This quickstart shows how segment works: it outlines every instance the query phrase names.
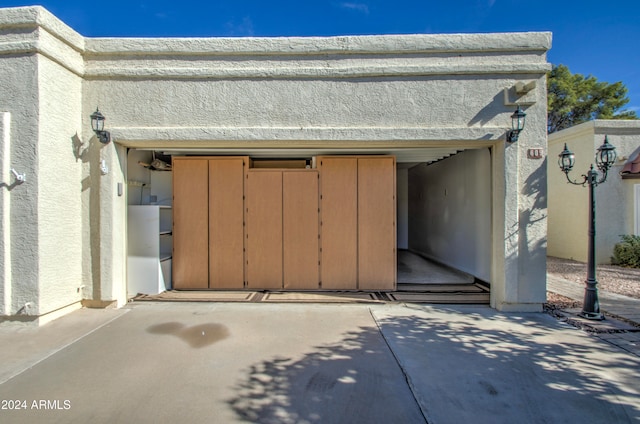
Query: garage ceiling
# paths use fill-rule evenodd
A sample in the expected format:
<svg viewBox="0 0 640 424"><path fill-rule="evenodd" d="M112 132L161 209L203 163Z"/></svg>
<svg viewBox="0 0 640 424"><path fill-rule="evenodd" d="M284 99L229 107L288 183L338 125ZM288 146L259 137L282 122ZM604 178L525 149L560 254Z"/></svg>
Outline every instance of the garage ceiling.
<svg viewBox="0 0 640 424"><path fill-rule="evenodd" d="M395 155L399 168L407 168L419 163L428 163L435 162L455 154L464 149L458 148L435 147L431 148L408 148L386 149L291 149L198 149L162 150L163 154L175 156L194 155L248 155L254 158L308 158L313 156L330 155L345 155L352 154L356 155L369 154L384 154Z"/></svg>

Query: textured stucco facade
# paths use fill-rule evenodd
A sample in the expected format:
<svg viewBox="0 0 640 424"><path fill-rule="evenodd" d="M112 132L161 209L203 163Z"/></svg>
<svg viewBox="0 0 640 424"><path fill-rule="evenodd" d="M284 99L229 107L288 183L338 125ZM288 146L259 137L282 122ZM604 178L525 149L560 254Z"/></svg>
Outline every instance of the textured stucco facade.
<svg viewBox="0 0 640 424"><path fill-rule="evenodd" d="M608 173L607 181L595 188L596 210L596 262L601 264L610 263L615 244L620 241L620 235L635 233L636 209L635 186L640 184L640 179L623 179L620 174L626 162L640 153L640 121L610 120L595 120L549 135L549 156L551 160L548 178L549 191L548 208L548 255L587 262L588 230L588 214L589 210L588 189L569 184L557 164L558 156L566 144L575 155L576 162L570 177L578 182L582 181L582 175L588 171L591 164L595 164L595 153L602 144L606 135L610 143L616 147L617 161Z"/></svg>
<svg viewBox="0 0 640 424"><path fill-rule="evenodd" d="M2 116L2 188L0 208L2 230L1 263L2 316L45 316L83 303L96 306L123 305L126 300L126 259L127 149L281 156L296 154L384 153L397 155L398 162L413 165L467 150L481 149L483 199L478 199L482 219L474 219L474 209L463 211L470 217L469 231L479 231L478 240L490 254L468 270L491 281L491 306L503 310L540 310L545 297L546 219L546 160L528 158L528 148L546 149L546 53L551 43L550 33L415 35L311 38L94 39L82 37L44 9L33 7L0 9L0 112ZM89 116L98 106L106 117L113 143L100 145L90 128ZM517 143L509 144L504 139L517 103L527 112L527 124ZM14 185L10 167L27 174L26 183ZM514 91L517 82L536 84L528 93ZM109 167L108 173L100 172L101 161Z"/></svg>

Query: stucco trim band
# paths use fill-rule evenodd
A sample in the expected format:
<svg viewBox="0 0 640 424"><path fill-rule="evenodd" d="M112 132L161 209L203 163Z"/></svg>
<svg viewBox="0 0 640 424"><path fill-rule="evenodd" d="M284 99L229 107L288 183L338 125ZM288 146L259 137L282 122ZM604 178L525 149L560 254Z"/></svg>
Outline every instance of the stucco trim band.
<svg viewBox="0 0 640 424"><path fill-rule="evenodd" d="M322 66L314 67L259 67L251 68L229 67L212 68L207 67L193 68L168 67L162 68L121 67L92 69L86 71L85 78L90 79L123 78L170 78L183 79L192 78L225 79L298 78L350 78L420 76L496 74L531 74L548 72L549 68L546 64L528 64L524 66L520 64L496 63L495 64L457 65L447 65L387 66L362 66L342 68Z"/></svg>
<svg viewBox="0 0 640 424"><path fill-rule="evenodd" d="M133 147L138 143L153 141L170 141L175 143L192 142L202 145L212 141L261 141L276 146L281 143L288 147L310 141L324 146L332 142L362 142L363 147L374 146L373 142L392 142L405 143L409 141L421 141L446 142L442 145L450 146L446 141L475 141L489 143L503 139L507 128L495 127L461 128L386 128L364 127L342 127L320 128L316 127L288 128L260 127L184 127L180 128L168 127L110 128L113 140L126 146Z"/></svg>
<svg viewBox="0 0 640 424"><path fill-rule="evenodd" d="M253 38L84 38L42 7L4 8L0 13L0 30L17 31L17 40L0 45L0 54L24 53L40 53L80 76L87 78L338 78L400 76L500 74L522 74L547 72L550 68L545 59L545 53L551 46L551 32L498 33L494 34L417 34L411 35ZM163 59L163 57L175 58L186 57L197 62L196 66L145 66L145 58ZM263 64L242 64L246 58L273 58L279 66L269 61ZM356 60L361 63L336 64L336 57ZM283 57L300 61L292 66L281 64ZM486 59L477 62L475 54L480 52ZM310 59L319 63L303 65ZM486 62L487 54L494 57L492 61ZM401 58L404 63L396 63Z"/></svg>
<svg viewBox="0 0 640 424"><path fill-rule="evenodd" d="M62 40L76 51L83 51L85 44L85 38L72 29L42 6L32 6L28 7L23 7L3 8L0 14L0 29L21 29L19 28L32 29L38 27L42 27L58 39Z"/></svg>
<svg viewBox="0 0 640 424"><path fill-rule="evenodd" d="M386 54L409 53L482 52L508 51L519 52L546 52L551 46L551 32L517 32L513 33L470 34L430 34L343 36L321 37L255 37L231 38L225 37L203 38L91 38L86 40L86 52L90 54L129 54L136 55L144 53L169 54L174 55L183 52L213 55L266 55L281 54L286 55L367 54L382 53Z"/></svg>

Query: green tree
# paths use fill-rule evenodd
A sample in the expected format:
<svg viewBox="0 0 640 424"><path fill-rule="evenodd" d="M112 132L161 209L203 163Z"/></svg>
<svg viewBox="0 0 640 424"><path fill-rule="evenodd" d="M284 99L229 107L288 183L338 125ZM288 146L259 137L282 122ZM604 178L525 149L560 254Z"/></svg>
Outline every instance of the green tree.
<svg viewBox="0 0 640 424"><path fill-rule="evenodd" d="M621 110L629 101L626 86L621 82L612 83L600 82L594 77L590 75L586 77L580 74L572 74L565 65L554 65L552 70L547 74L548 109L547 129L549 134L593 119L638 119L636 111Z"/></svg>

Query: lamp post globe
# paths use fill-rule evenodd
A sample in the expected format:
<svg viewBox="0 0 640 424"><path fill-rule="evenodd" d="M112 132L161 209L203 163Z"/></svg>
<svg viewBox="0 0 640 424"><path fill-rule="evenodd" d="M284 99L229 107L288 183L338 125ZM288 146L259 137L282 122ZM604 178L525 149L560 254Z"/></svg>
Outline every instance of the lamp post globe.
<svg viewBox="0 0 640 424"><path fill-rule="evenodd" d="M617 157L615 147L608 142L608 138L609 137L605 136L604 142L597 150L596 156L595 158L598 169L605 173L609 170L615 161Z"/></svg>
<svg viewBox="0 0 640 424"><path fill-rule="evenodd" d="M575 157L574 153L569 150L565 142L564 150L560 153L558 163L562 172L567 173L571 171L575 163Z"/></svg>

